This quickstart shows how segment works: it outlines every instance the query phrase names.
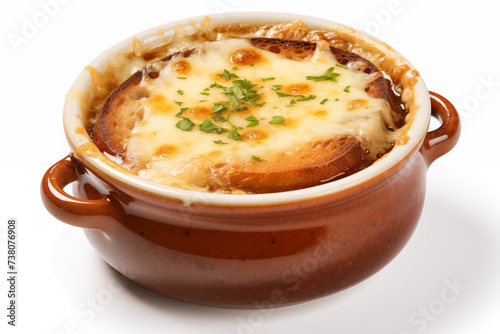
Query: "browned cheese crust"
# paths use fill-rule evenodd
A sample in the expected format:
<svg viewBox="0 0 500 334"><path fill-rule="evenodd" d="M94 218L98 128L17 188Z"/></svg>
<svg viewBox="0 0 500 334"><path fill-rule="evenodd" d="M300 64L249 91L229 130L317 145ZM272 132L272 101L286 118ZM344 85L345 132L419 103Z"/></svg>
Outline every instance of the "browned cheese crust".
<svg viewBox="0 0 500 334"><path fill-rule="evenodd" d="M259 163L252 162L222 163L210 167L205 173L203 186L211 191L263 193L286 191L304 188L332 181L352 174L368 166L374 162L366 153L359 141L353 137L334 137L324 142L317 142L298 148L284 159L274 160L267 159ZM158 69L167 65L170 60L180 54L187 58L196 50L196 46L172 54L158 61L156 66L147 66L134 74L113 91L104 104L93 130L93 140L100 150L116 156L123 156L135 123L142 118L141 112L131 112L125 106L150 95L146 90L137 85L145 78L152 80L159 76ZM355 63L356 70L371 74L381 73L365 88L370 97L386 99L391 106L398 127L403 125L405 113L398 96L393 93L390 83L374 64L354 53L330 46L331 51L339 63L346 66ZM255 47L278 54L291 60L300 61L306 60L314 54L317 44L303 41L285 40L270 38L253 38L249 41ZM240 61L245 62L244 56Z"/></svg>

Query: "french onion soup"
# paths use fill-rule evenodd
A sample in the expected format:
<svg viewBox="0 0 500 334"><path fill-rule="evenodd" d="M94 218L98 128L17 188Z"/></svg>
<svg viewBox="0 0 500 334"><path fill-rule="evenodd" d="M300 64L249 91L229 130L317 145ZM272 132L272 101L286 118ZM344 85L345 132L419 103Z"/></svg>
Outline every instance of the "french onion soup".
<svg viewBox="0 0 500 334"><path fill-rule="evenodd" d="M86 96L84 106L87 112L87 130L97 147L127 171L147 180L169 186L198 191L226 193L269 193L300 189L340 179L366 168L390 151L401 137L407 114L390 73L379 69L375 64L362 56L370 51L360 52L353 44L333 32L312 31L299 21L277 24L256 24L211 26L207 20L194 34L188 34L179 26L174 34L155 47L145 45L134 39L132 53L116 55L105 74L88 67L93 79L94 92Z"/></svg>

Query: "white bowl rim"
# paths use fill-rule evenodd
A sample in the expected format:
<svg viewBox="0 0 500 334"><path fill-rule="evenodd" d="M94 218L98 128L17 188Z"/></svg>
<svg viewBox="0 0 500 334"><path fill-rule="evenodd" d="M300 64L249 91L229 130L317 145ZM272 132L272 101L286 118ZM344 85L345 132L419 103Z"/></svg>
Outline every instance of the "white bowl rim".
<svg viewBox="0 0 500 334"><path fill-rule="evenodd" d="M423 79L419 76L413 90L414 98L418 103L419 109L407 133L409 140L405 145L396 145L394 149L382 159L376 163L350 176L328 183L298 190L275 193L257 194L230 194L210 193L187 190L166 186L143 179L137 176L125 174L103 162L99 159L88 155L83 155L79 158L87 167L91 167L94 172L102 173L111 179L151 194L169 199L181 200L187 205L194 203L219 206L263 206L289 203L326 196L352 188L386 171L397 164L413 151L427 133L431 115L431 110L429 93ZM334 26L340 26L347 27L373 39L379 39L359 30L333 21L304 15L278 12L232 12L234 13L210 14L183 19L151 28L135 35L138 40L143 41L154 37L158 29L169 32L178 24L188 28L192 21L199 23L204 17L209 17L214 24L237 22L282 22L296 20L301 20L309 27L315 29L323 29ZM63 115L65 133L72 150L90 140L76 134L75 129L84 127L82 122L83 116L78 102L68 94L65 101ZM109 53L116 54L131 48L131 37L122 41L101 54L88 65L101 70L109 61ZM84 69L71 86L70 91L85 91L90 84L90 75ZM395 54L399 55L412 69L416 69L405 57L393 49Z"/></svg>

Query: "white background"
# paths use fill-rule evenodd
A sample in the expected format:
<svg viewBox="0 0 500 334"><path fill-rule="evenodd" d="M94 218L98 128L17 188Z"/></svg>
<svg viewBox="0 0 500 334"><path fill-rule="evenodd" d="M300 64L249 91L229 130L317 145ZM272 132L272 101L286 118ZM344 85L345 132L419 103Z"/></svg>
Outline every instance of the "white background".
<svg viewBox="0 0 500 334"><path fill-rule="evenodd" d="M44 3L51 1L2 1L0 7L1 88L0 229L0 332L5 333L267 333L380 333L387 334L418 333L500 333L500 175L499 141L500 103L500 13L490 0L463 1L411 0L317 1L223 0L189 1L142 0L138 1L67 0L51 10L51 16L43 22ZM39 184L45 170L69 152L62 128L62 108L65 94L80 71L100 53L120 41L146 29L174 20L225 11L277 11L304 14L340 22L371 33L397 49L418 68L429 89L445 96L459 108L463 124L460 142L455 149L435 162L429 170L426 202L419 226L409 243L396 259L381 271L362 283L341 293L308 303L266 311L238 310L201 306L170 299L125 281L105 264L87 241L81 230L61 223L48 214L40 201ZM13 217L18 220L18 327L7 326L6 241L7 220ZM15 46L8 38L14 34L22 36L22 26L37 21L40 27L20 45Z"/></svg>

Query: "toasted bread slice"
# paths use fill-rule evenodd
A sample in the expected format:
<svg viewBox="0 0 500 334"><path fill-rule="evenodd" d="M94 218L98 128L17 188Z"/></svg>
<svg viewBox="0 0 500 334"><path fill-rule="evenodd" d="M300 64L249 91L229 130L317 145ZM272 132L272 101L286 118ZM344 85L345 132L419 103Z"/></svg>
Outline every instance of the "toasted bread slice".
<svg viewBox="0 0 500 334"><path fill-rule="evenodd" d="M299 149L288 153L286 157L258 162L243 162L235 164L220 163L212 167L212 176L207 185L210 190L221 189L227 191L239 190L250 193L270 193L301 189L337 180L354 173L370 165L370 159L366 159L366 154L360 144L355 138L347 137L340 137L321 142L310 143Z"/></svg>
<svg viewBox="0 0 500 334"><path fill-rule="evenodd" d="M392 91L390 83L372 63L356 54L320 43L263 38L253 38L245 41L252 47L239 47L229 53L227 63L233 65L233 71L218 69L218 77L206 72L194 73L189 60L195 55L202 55L212 52L207 43L174 53L136 72L110 95L104 104L93 130L93 140L100 150L121 157L135 172L167 165L179 180L164 182L155 177L149 177L158 182L190 189L220 192L266 193L299 189L321 184L347 176L370 165L382 154L390 150L391 145L366 144L376 139L361 138L351 131L335 131L334 126L328 135L308 138L301 143L283 144L282 152L274 150L265 156L252 155L251 159L233 158L234 152L229 158L217 150L208 155L222 157L192 168L169 164L168 160L171 152L182 150L181 164L193 165L186 152L190 150L181 143L170 142L162 143L162 149L149 154L137 153L133 157L130 140L138 132L137 127L155 123L147 117L159 110L167 110L175 120L186 119L187 127L178 132L179 136L185 135L185 131L197 131L196 125L202 130L201 120L208 119L214 124L215 116L221 116L226 128L219 126L207 138L222 147L227 141L261 153L264 147L275 145L274 131L281 131L280 124L292 128L301 122L301 118L274 116L265 129L253 131L230 123L228 114L219 113L214 106L207 114L207 108L192 108L186 112L192 116L186 117L182 114L182 102L174 100L181 97L182 90L177 90L179 97L171 94L165 98L159 98L156 89L173 84L174 77L181 86L184 76L209 75L215 79L217 88L233 84L232 88L223 87L223 96L234 95L235 79L243 82L236 73L242 68L264 68L273 54L285 59L304 64L314 61L323 51L332 55L338 65L347 71L365 73L364 91L373 99L385 100L388 112L379 110L384 124L383 132L389 132L402 125L405 115L398 98ZM253 100L245 102L230 109L232 118L239 117L253 123L246 125L252 127L263 122L262 106L268 98L274 97L275 88L281 90L283 85L273 85L271 91L261 94ZM318 81L336 81L334 76L329 78L326 71L323 76L311 76L306 83L287 86L279 97L289 98L290 104L285 107L292 107L301 101L316 99L311 90ZM250 144L236 142L214 135L234 131L238 134L230 138L240 142L246 138ZM348 104L348 108L361 109L356 102L363 106L366 100L357 99ZM175 74L167 83L160 81L162 71ZM328 100L334 100L336 96L323 96L321 106ZM214 95L214 91L207 88L199 94ZM180 113L169 111L175 107L174 102L179 105ZM264 82L275 77L262 78L260 88L264 89ZM259 145L259 138L259 133L268 140ZM170 132L180 130L173 128L159 130ZM348 84L343 90L345 95L350 92ZM274 109L266 109L271 118ZM240 136L238 130L251 134ZM315 114L320 115L325 110L317 110ZM195 152L193 156L198 159L201 154ZM313 107L306 104L307 113ZM167 161L162 165L157 162L162 159ZM247 89L257 89L254 84ZM193 121L200 117L197 125ZM377 148L379 152L373 152L373 147ZM142 150L135 145L135 151ZM318 100L314 107L321 105ZM365 115L358 118L374 117ZM225 47L218 45L215 49Z"/></svg>

